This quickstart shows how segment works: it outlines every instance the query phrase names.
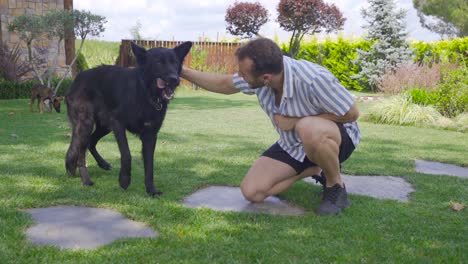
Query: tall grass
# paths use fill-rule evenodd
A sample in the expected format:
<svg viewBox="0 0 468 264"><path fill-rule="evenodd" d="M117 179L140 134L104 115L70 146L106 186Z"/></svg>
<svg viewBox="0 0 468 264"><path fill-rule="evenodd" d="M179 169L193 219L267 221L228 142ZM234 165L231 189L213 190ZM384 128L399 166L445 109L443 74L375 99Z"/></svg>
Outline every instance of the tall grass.
<svg viewBox="0 0 468 264"><path fill-rule="evenodd" d="M119 50L120 42L114 42L94 40L86 40L84 44L82 52L85 57L88 64L89 68L93 68L100 65L104 64L109 65L114 65L117 58L119 54ZM79 45L78 41L75 45Z"/></svg>
<svg viewBox="0 0 468 264"><path fill-rule="evenodd" d="M406 94L403 94L388 98L372 105L362 119L376 123L399 125L410 125L424 127L429 127L442 129L455 130L462 132L468 132L468 113L461 114L454 118L445 117L432 106L425 106L416 104L412 102L410 95Z"/></svg>
<svg viewBox="0 0 468 264"><path fill-rule="evenodd" d="M369 120L379 123L402 125L412 125L433 123L442 116L435 108L428 106L423 106L412 103L410 97L406 95L392 97L372 106L368 116Z"/></svg>

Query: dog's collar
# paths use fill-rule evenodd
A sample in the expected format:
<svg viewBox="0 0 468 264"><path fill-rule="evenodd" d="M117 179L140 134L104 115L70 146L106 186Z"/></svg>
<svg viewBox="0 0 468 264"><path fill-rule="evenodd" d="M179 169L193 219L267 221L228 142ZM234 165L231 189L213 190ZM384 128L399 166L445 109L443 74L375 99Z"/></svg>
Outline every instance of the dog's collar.
<svg viewBox="0 0 468 264"><path fill-rule="evenodd" d="M156 101L153 101L150 97L149 100L150 104L158 111L162 110L163 106L161 100L162 99L158 97L157 96Z"/></svg>

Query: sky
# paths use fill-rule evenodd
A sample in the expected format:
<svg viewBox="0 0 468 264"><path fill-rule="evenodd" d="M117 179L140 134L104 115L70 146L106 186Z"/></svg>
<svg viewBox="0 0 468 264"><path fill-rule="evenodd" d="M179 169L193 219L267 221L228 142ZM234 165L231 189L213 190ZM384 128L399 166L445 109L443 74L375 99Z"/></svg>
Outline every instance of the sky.
<svg viewBox="0 0 468 264"><path fill-rule="evenodd" d="M234 4L235 0L129 0L74 0L74 9L87 10L106 17L108 21L105 25L106 31L97 39L112 41L118 41L131 38L130 29L140 22L142 27L140 32L144 39L155 40L162 40L195 41L201 38L207 38L212 41L223 40L231 40L235 37L226 32L226 23L224 19L227 7ZM366 0L323 0L328 3L335 3L342 12L346 20L344 27L338 34L345 37L350 38L362 36L365 32L362 28L364 24L360 10L368 5ZM410 39L426 41L438 40L439 36L421 27L416 12L412 4L412 0L396 0L398 8L407 10L406 22L408 35ZM240 0L246 2L260 2L269 12L270 21L261 28L260 34L266 37L279 39L283 41L289 41L290 33L282 30L276 20L278 14L276 8L280 0Z"/></svg>

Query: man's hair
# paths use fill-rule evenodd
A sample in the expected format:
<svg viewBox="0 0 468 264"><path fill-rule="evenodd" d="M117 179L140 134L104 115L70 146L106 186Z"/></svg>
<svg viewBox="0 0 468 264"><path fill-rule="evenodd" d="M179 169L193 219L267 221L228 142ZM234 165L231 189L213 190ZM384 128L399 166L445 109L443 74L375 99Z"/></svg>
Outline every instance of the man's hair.
<svg viewBox="0 0 468 264"><path fill-rule="evenodd" d="M250 41L246 44L238 48L235 53L239 61L249 57L253 61L252 74L257 76L268 73L275 74L281 73L283 70L283 55L281 50L276 43L269 39L265 38L259 38Z"/></svg>

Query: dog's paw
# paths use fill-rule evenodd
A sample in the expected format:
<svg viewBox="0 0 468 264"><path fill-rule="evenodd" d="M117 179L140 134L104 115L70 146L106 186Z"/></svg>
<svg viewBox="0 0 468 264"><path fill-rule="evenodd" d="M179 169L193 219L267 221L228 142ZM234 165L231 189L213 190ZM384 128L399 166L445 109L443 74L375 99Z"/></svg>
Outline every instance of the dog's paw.
<svg viewBox="0 0 468 264"><path fill-rule="evenodd" d="M164 193L162 192L154 190L156 189L148 190L147 188L146 192L149 193L147 194L154 198L161 196Z"/></svg>
<svg viewBox="0 0 468 264"><path fill-rule="evenodd" d="M93 186L94 184L95 183L91 181L90 181L83 182L83 185L88 186Z"/></svg>
<svg viewBox="0 0 468 264"><path fill-rule="evenodd" d="M126 176L120 175L119 177L119 181L120 187L125 190L126 190L130 184L131 180L131 177L130 176Z"/></svg>
<svg viewBox="0 0 468 264"><path fill-rule="evenodd" d="M68 176L72 177L76 176L76 168L74 169L68 169L67 167L66 171Z"/></svg>

